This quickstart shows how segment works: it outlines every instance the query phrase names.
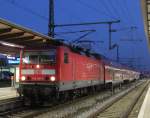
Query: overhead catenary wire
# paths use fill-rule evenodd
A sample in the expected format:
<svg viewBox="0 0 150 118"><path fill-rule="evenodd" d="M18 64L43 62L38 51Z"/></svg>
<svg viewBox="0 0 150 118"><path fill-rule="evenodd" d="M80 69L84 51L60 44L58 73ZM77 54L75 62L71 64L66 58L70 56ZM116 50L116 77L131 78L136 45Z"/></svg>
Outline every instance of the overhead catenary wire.
<svg viewBox="0 0 150 118"><path fill-rule="evenodd" d="M124 3L121 4L123 5L125 10L126 10L126 14L127 13L129 18L130 18L131 23L135 25L134 22L134 15L129 11L130 9L128 4L129 0L124 0Z"/></svg>
<svg viewBox="0 0 150 118"><path fill-rule="evenodd" d="M135 26L135 21L133 12L131 12L129 11L130 7L129 6L129 1L131 0L124 0L124 3L128 12L129 16L132 18L132 22Z"/></svg>
<svg viewBox="0 0 150 118"><path fill-rule="evenodd" d="M25 11L26 12L27 12L42 19L48 21L48 17L42 15L32 10L33 9L28 8L23 5L19 4L13 0L14 1L10 0L3 0L6 2L12 4L12 5L17 7Z"/></svg>
<svg viewBox="0 0 150 118"><path fill-rule="evenodd" d="M68 4L67 6L60 5L58 9L59 9L59 11L63 12L65 10L66 15L67 13L68 18L77 20L78 21L82 21L80 20L84 17L81 17L73 13L69 10L66 8L68 8ZM58 1L59 3L59 0ZM73 1L74 0L72 0L72 1ZM56 2L56 4L57 4L57 3ZM72 15L73 14L75 15Z"/></svg>
<svg viewBox="0 0 150 118"><path fill-rule="evenodd" d="M23 5L19 4L14 0L5 0L3 1L9 3L18 8L21 9L26 12L40 18L43 20L47 21L50 19L48 17L44 16L39 13L36 12L31 9L26 7ZM70 31L72 30L65 29L65 30ZM64 28L63 27L63 29L64 29Z"/></svg>
<svg viewBox="0 0 150 118"><path fill-rule="evenodd" d="M83 0L78 0L77 2L92 10L96 12L100 15L102 13L106 15L108 17L114 20L116 20L116 18L115 18L109 14L107 14L107 13L102 11L95 7L94 7L87 3L82 1Z"/></svg>
<svg viewBox="0 0 150 118"><path fill-rule="evenodd" d="M118 6L114 5L112 1L113 0L108 1L104 0L97 0L99 6L101 3L102 7L106 10L104 11L107 11L108 14L112 14L110 15L116 18L121 20L121 23L119 25L122 27L126 27L124 20L125 19L122 19L121 15L122 13L123 15L122 10L123 9L118 9ZM121 11L121 13L120 15L119 11Z"/></svg>
<svg viewBox="0 0 150 118"><path fill-rule="evenodd" d="M125 24L126 20L123 20L126 18L122 18L121 15L124 14L123 9L119 6L121 5L116 4L114 5L112 1L113 0L107 1L108 0L104 1L107 2L105 3L109 5L107 6L110 6L112 12L120 18L121 22L119 25L122 27L126 27L126 22Z"/></svg>
<svg viewBox="0 0 150 118"><path fill-rule="evenodd" d="M25 11L30 13L43 19L48 20L48 18L30 9L26 7L24 7L24 6L19 4L14 1L16 0L5 0L5 1L10 3L24 10ZM96 8L92 6L91 6L88 4L80 0L78 0L78 1L88 7L89 7L94 10L98 11L98 14L100 12L104 13L104 12L103 12ZM112 16L112 13L111 15L107 13L105 11L105 14L108 16L109 15L109 17L113 17L115 16ZM112 7L115 12L117 11L115 9L111 2L110 0L110 2ZM107 10L112 11L112 10L107 9ZM117 14L119 17L121 16ZM104 0L100 1L102 2ZM104 5L106 6L108 5ZM100 0L98 0L98 1L99 1ZM107 8L108 8L109 7L107 7Z"/></svg>
<svg viewBox="0 0 150 118"><path fill-rule="evenodd" d="M129 9L126 6L128 5L123 6L123 2L121 1L119 1L119 5L117 4L113 4L113 2L114 1L110 0L109 3L108 2L107 4L108 0L97 0L98 2L102 2L106 3L101 6L106 9L104 10L103 8L101 11L101 7L97 7L98 5L94 2L91 4L90 4L87 2L83 0L76 0L77 3L81 4L81 5L86 7L97 13L100 17L101 15L102 14L109 17L110 18L114 19L119 18L119 19L125 17L123 20L122 19L120 24L122 24L122 25L126 23L124 22L129 23L129 19L132 19L134 15L130 15L132 14L127 11ZM26 7L23 5L16 2L14 1L16 0L11 1L13 0L3 0L7 2L8 2L17 7L25 11L46 21L48 21L48 18L44 16L39 13L36 12L31 9ZM127 3L127 0L124 0L124 2L126 1ZM72 29L70 28L68 31L69 31ZM119 8L120 6L120 10L118 10ZM121 15L124 14L124 16ZM75 16L73 15L72 15L73 17ZM103 6L108 6L106 7ZM129 8L129 5L128 6ZM78 19L79 21L79 18Z"/></svg>
<svg viewBox="0 0 150 118"><path fill-rule="evenodd" d="M65 13L67 13L67 16L68 18L72 19L73 22L73 19L76 19L77 21L82 21L80 20L81 19L79 16L75 15L72 16L72 14L70 10L65 10ZM57 6L55 7L55 10L57 8L57 10L61 11L62 12L64 11L64 9L66 9L66 6L65 7L63 5L60 5L60 7L57 8ZM75 32L71 30L71 28L68 28L68 27L63 27L63 29L60 30L65 30L65 32L64 33L66 32L67 33L68 32L69 33L69 32ZM62 34L57 34L56 36L61 35L61 36L66 34L63 34L63 31ZM55 2L57 2L57 3L55 3L57 5L59 1L59 0L58 1L56 0ZM56 28L56 31L57 31L57 28ZM68 31L66 32L66 31Z"/></svg>
<svg viewBox="0 0 150 118"><path fill-rule="evenodd" d="M101 0L101 2L107 9L105 10L109 11L110 14L115 15L113 16L120 19L120 15L118 15L116 11L114 9L113 5L110 6L110 4L108 4L107 0ZM110 0L109 3L111 2ZM114 12L113 13L113 11L114 11Z"/></svg>
<svg viewBox="0 0 150 118"><path fill-rule="evenodd" d="M105 6L106 6L107 9L105 10L107 10L116 17L120 19L121 21L122 22L118 25L121 25L121 27L125 27L123 25L123 21L121 15L119 13L120 10L121 12L121 9L119 10L116 8L117 7L113 5L112 0L109 1L105 0L101 0L102 4Z"/></svg>
<svg viewBox="0 0 150 118"><path fill-rule="evenodd" d="M130 26L127 26L126 21L126 17L125 20L123 19L121 15L124 14L123 9L119 6L117 5L119 4L113 4L113 1L112 0L108 1L102 0L98 3L100 4L100 3L104 5L102 6L106 6L104 7L108 9L105 9L111 13L112 14L116 16L114 17L118 17L121 21L121 23L119 23L121 30L123 27L123 29ZM98 1L100 0L96 0Z"/></svg>
<svg viewBox="0 0 150 118"><path fill-rule="evenodd" d="M128 15L127 17L126 15L127 15L124 11L124 10L120 5L116 4L115 5L112 3L115 3L111 0L110 1L104 0L105 1L101 0L100 2L107 8L106 10L110 12L110 13L115 15L115 17L118 17L121 21L121 23L119 25L122 27L126 27L128 23L127 24L127 20L123 20L125 19L129 19ZM121 16L122 14L126 14L125 15L126 18L123 19Z"/></svg>
<svg viewBox="0 0 150 118"><path fill-rule="evenodd" d="M133 19L133 15L131 14L130 13L128 9L129 5L125 4L126 3L122 4L124 3L119 1L119 0L118 1L119 6L117 4L114 5L117 5L117 6L114 6L113 2L112 1L112 0L108 2L111 4L108 4L112 7L114 12L116 12L119 17L120 17L121 21L122 22L118 25L121 25L121 27L127 27L128 25L126 24L131 24L131 22ZM121 19L120 13L121 14L124 14L125 18ZM127 3L127 1L127 0L123 2L125 2ZM120 8L118 11L118 7Z"/></svg>
<svg viewBox="0 0 150 118"><path fill-rule="evenodd" d="M101 0L97 0L98 4L95 4L101 7L99 7L99 8L103 7L104 11L102 12L106 12L105 13L110 15L111 17L116 19L120 19L120 18L115 16L108 7L106 3L105 5L105 2L103 0L99 1ZM100 5L101 5L102 6L100 6Z"/></svg>
<svg viewBox="0 0 150 118"><path fill-rule="evenodd" d="M124 25L130 24L133 19L131 18L134 17L129 15L131 14L128 14L128 10L126 5L124 9L124 6L121 1L121 4L120 1L118 1L120 5L119 4L120 10L118 10L118 5L117 7L113 5L113 2L111 1L109 1L109 5L110 5L112 9L110 10L115 12L115 15L116 13L119 17L121 15L117 12L120 11L122 12L120 13L125 15L125 18L122 20L120 17L121 21L123 21L121 24L122 25ZM124 19L125 19L126 20L124 20ZM128 24L126 24L126 23L127 23ZM124 30L124 29L123 28L123 30ZM126 29L125 28L125 30L126 30Z"/></svg>
<svg viewBox="0 0 150 118"><path fill-rule="evenodd" d="M119 6L122 11L122 15L123 13L125 17L125 19L129 19L127 20L123 20L125 21L129 21L127 22L128 24L131 20L132 16L131 17L128 13L128 9L127 9L125 4L123 4L122 0L120 3L120 0L118 0L118 4L121 4Z"/></svg>
<svg viewBox="0 0 150 118"><path fill-rule="evenodd" d="M65 32L61 32L55 33L55 35L59 35L68 34L80 33L89 32L95 32L97 30L78 30L80 31L75 31Z"/></svg>
<svg viewBox="0 0 150 118"><path fill-rule="evenodd" d="M117 7L115 6L114 5L112 0L110 0L109 3L110 6L112 11L114 11L114 14L118 16L120 19L120 14L117 12L119 11ZM108 2L107 0L106 2Z"/></svg>

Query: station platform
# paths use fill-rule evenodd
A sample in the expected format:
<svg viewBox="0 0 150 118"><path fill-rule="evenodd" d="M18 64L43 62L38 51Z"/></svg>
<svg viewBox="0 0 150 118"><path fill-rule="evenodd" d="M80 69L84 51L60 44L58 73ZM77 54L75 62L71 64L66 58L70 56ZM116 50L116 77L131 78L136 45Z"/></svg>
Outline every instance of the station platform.
<svg viewBox="0 0 150 118"><path fill-rule="evenodd" d="M138 115L138 118L150 118L150 86L149 88L146 95L142 105L140 111Z"/></svg>
<svg viewBox="0 0 150 118"><path fill-rule="evenodd" d="M13 87L6 87L4 88L0 88L0 100L6 100L4 99L14 98L19 96L15 88Z"/></svg>

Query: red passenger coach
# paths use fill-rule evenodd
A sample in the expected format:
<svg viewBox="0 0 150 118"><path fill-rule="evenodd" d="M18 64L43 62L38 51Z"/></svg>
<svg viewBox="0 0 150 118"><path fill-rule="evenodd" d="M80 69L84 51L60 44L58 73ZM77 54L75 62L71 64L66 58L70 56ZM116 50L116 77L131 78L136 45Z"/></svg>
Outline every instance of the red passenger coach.
<svg viewBox="0 0 150 118"><path fill-rule="evenodd" d="M139 78L140 73L139 72L134 70L130 68L127 68L124 64L124 66L118 63L111 61L109 61L105 59L104 61L105 67L105 75L106 83L118 84L127 83L131 81L133 81Z"/></svg>

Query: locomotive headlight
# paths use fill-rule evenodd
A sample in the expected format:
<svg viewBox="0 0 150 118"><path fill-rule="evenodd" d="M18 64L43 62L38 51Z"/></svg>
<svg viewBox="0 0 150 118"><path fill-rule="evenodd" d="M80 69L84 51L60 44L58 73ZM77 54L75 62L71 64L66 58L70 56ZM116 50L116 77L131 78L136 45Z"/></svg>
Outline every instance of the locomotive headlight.
<svg viewBox="0 0 150 118"><path fill-rule="evenodd" d="M26 79L25 75L24 77L23 75L21 78L22 81L25 81Z"/></svg>
<svg viewBox="0 0 150 118"><path fill-rule="evenodd" d="M36 64L36 68L40 68L40 67L39 63L37 66Z"/></svg>
<svg viewBox="0 0 150 118"><path fill-rule="evenodd" d="M50 79L53 83L56 79L54 76L51 76Z"/></svg>

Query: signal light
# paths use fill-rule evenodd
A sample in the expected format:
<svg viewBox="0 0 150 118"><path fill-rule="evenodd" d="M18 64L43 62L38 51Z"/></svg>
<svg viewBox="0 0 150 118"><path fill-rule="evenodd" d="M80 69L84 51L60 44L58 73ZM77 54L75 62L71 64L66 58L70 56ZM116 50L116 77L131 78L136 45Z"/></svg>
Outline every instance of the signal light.
<svg viewBox="0 0 150 118"><path fill-rule="evenodd" d="M24 77L23 75L21 78L22 81L25 81L26 79L25 75Z"/></svg>
<svg viewBox="0 0 150 118"><path fill-rule="evenodd" d="M50 79L53 83L56 79L54 76L51 76Z"/></svg>

